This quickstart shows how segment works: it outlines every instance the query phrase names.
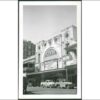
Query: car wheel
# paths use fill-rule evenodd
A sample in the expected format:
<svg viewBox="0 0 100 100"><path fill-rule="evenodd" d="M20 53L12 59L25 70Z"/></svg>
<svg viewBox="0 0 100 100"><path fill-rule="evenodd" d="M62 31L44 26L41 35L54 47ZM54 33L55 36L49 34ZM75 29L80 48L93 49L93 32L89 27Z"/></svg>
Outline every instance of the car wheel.
<svg viewBox="0 0 100 100"><path fill-rule="evenodd" d="M51 85L48 87L51 88Z"/></svg>
<svg viewBox="0 0 100 100"><path fill-rule="evenodd" d="M70 89L70 86L67 86L67 89Z"/></svg>
<svg viewBox="0 0 100 100"><path fill-rule="evenodd" d="M57 87L57 88L61 88L59 84Z"/></svg>

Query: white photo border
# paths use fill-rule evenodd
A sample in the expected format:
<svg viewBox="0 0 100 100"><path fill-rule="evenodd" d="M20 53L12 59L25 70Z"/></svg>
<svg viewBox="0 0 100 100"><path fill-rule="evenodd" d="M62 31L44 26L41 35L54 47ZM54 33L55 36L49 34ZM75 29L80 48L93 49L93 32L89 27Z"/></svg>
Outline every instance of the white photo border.
<svg viewBox="0 0 100 100"><path fill-rule="evenodd" d="M81 62L81 33L82 35L81 30L81 1L27 1L21 2L20 0L19 5L19 59L18 57L19 61L19 89L18 93L19 91L18 95L19 97L17 98L22 99L76 99L74 98L80 99L82 97L81 94L82 90L80 89L82 89L81 82L82 78L81 80L82 76L81 78L82 73L81 75L82 72L81 71L82 67ZM58 95L60 94L56 95L50 95L52 94L48 95L47 94L45 95L37 95L33 94L32 96L32 94L28 95L30 94L25 94L24 96L23 91L23 6L25 5L72 5L70 6L74 5L77 6L77 53L78 51L77 56L77 94L70 94L62 95L64 94Z"/></svg>

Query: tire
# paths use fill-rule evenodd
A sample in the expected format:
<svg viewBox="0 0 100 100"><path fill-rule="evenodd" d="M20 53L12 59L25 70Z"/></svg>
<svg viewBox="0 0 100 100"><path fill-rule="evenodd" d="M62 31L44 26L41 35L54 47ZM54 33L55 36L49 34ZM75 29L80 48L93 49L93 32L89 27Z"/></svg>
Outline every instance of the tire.
<svg viewBox="0 0 100 100"><path fill-rule="evenodd" d="M68 85L67 86L66 84L65 89L68 89Z"/></svg>
<svg viewBox="0 0 100 100"><path fill-rule="evenodd" d="M49 87L50 88L52 88L51 84Z"/></svg>
<svg viewBox="0 0 100 100"><path fill-rule="evenodd" d="M60 85L57 85L57 88L61 88Z"/></svg>
<svg viewBox="0 0 100 100"><path fill-rule="evenodd" d="M70 89L70 86L67 86L67 89Z"/></svg>

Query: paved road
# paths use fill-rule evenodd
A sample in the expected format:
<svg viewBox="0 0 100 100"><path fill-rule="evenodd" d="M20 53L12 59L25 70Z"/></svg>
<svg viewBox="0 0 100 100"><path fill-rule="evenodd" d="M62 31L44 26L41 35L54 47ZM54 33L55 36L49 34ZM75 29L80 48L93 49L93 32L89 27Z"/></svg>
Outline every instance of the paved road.
<svg viewBox="0 0 100 100"><path fill-rule="evenodd" d="M50 88L36 87L27 87L27 89L28 93L33 94L76 94L77 93L77 89L64 89L54 88Z"/></svg>

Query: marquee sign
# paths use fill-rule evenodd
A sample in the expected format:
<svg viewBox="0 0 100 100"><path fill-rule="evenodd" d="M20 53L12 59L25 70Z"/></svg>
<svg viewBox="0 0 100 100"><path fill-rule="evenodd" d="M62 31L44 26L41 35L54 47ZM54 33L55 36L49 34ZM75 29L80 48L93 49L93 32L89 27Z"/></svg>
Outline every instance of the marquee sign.
<svg viewBox="0 0 100 100"><path fill-rule="evenodd" d="M44 57L49 57L50 56L58 54L57 53L53 48L49 48L45 53Z"/></svg>
<svg viewBox="0 0 100 100"><path fill-rule="evenodd" d="M44 61L52 60L53 59L57 59L58 57L56 50L52 48L48 48L50 49L47 49L44 55Z"/></svg>

